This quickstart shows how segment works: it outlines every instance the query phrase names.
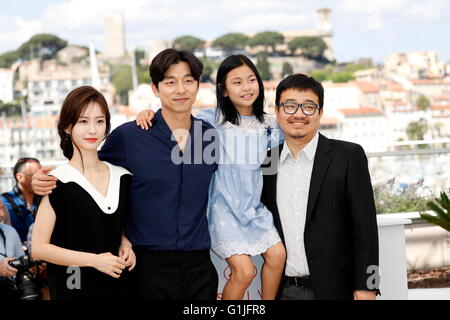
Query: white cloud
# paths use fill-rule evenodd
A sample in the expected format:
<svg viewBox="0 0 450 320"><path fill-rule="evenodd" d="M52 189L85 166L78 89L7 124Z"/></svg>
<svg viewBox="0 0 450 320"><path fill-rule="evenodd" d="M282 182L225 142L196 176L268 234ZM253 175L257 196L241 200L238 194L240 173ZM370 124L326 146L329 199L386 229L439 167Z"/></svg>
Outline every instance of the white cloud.
<svg viewBox="0 0 450 320"><path fill-rule="evenodd" d="M382 21L385 17L389 16L399 21L406 22L404 21L421 23L426 22L436 22L443 18L443 14L450 11L448 1L442 0L430 0L426 1L410 0L344 0L339 3L338 10L345 13L361 13L368 14L368 19L375 20L375 23L368 23L373 29L381 29Z"/></svg>
<svg viewBox="0 0 450 320"><path fill-rule="evenodd" d="M34 34L41 32L52 33L75 44L87 44L92 41L98 50L105 49L104 28L104 14L111 11L120 11L124 13L127 47L132 48L146 43L151 40L172 39L185 34L190 34L206 40L211 40L227 32L240 32L251 33L268 30L312 29L316 27L316 9L328 4L333 10L332 16L335 35L335 45L339 46L340 37L361 35L361 32L372 31L371 35L375 37L375 32L382 38L395 32L397 26L411 26L411 30L419 28L420 24L442 21L449 7L448 0L430 0L426 1L412 0L342 0L338 1L320 0L315 2L303 0L197 0L191 1L177 0L55 0L45 8L41 17L31 19L9 16L0 12L0 52L16 49L20 44L26 41Z"/></svg>
<svg viewBox="0 0 450 320"><path fill-rule="evenodd" d="M300 8L301 4L301 1L296 1L282 0L278 1L270 0L249 0L245 1L241 0L225 0L220 2L224 10L228 12L233 12L237 14L244 14L242 15L250 14L256 12L270 12L277 11L289 9Z"/></svg>
<svg viewBox="0 0 450 320"><path fill-rule="evenodd" d="M294 13L259 13L255 14L241 17L233 22L231 25L232 29L241 31L246 30L254 32L256 31L277 30L282 30L299 29L304 28L305 25L309 25L316 18L311 15Z"/></svg>
<svg viewBox="0 0 450 320"><path fill-rule="evenodd" d="M21 17L17 16L8 16L0 14L0 28L1 32L0 41L0 48L7 48L3 51L15 50L22 43L26 41L35 34L43 31L43 26L41 20L26 20Z"/></svg>
<svg viewBox="0 0 450 320"><path fill-rule="evenodd" d="M149 40L162 39L170 39L185 34L191 34L206 40L210 40L227 32L236 31L247 33L269 30L302 29L306 27L315 28L315 7L311 7L311 3L307 1L291 0L225 0L221 1L201 0L190 1L178 0L61 0L53 3L47 7L39 20L27 21L23 19L15 22L8 18L10 28L1 30L14 30L10 35L0 37L0 52L7 46L12 50L38 32L53 33L67 40L71 43L82 44L94 43L97 49L104 49L104 14L111 11L119 11L123 13L125 18L126 39L129 47L133 47Z"/></svg>
<svg viewBox="0 0 450 320"><path fill-rule="evenodd" d="M364 12L366 13L379 12L383 14L386 13L396 13L401 12L402 8L407 7L407 4L412 0L394 0L396 1L388 0L343 0L338 2L339 3L338 7L340 11L347 12Z"/></svg>
<svg viewBox="0 0 450 320"><path fill-rule="evenodd" d="M412 18L416 21L427 22L436 22L444 18L444 13L447 13L447 17L449 12L448 3L443 0L436 0L432 1L428 1L423 3L417 4L418 3L413 4L406 10L405 14L408 18Z"/></svg>
<svg viewBox="0 0 450 320"><path fill-rule="evenodd" d="M369 30L380 30L382 27L383 23L381 15L379 11L372 11L369 15L366 24L366 28Z"/></svg>

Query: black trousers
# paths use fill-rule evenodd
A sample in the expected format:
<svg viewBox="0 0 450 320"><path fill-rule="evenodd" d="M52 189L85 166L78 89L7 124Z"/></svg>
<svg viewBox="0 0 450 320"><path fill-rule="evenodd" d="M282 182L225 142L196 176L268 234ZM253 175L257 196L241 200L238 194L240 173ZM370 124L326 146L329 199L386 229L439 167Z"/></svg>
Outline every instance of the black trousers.
<svg viewBox="0 0 450 320"><path fill-rule="evenodd" d="M312 287L308 287L298 286L294 284L290 284L286 279L283 280L286 280L282 284L282 293L280 297L280 300L315 300L314 292Z"/></svg>
<svg viewBox="0 0 450 320"><path fill-rule="evenodd" d="M216 300L218 288L218 274L211 260L209 250L201 251L182 252L178 251L154 251L143 248L133 248L136 255L136 267L131 273L132 276L131 281L135 299L158 300Z"/></svg>

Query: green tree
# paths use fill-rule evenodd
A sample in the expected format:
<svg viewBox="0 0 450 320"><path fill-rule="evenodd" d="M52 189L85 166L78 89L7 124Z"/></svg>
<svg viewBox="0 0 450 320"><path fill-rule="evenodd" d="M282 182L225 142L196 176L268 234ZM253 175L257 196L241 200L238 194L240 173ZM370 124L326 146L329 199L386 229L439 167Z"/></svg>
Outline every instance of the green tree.
<svg viewBox="0 0 450 320"><path fill-rule="evenodd" d="M228 33L218 38L213 41L212 46L215 47L220 48L228 53L228 54L235 50L243 49L245 46L248 40L248 36L245 35L241 33Z"/></svg>
<svg viewBox="0 0 450 320"><path fill-rule="evenodd" d="M423 140L425 135L428 130L428 125L426 120L422 118L417 121L410 122L407 127L406 129L406 133L408 137L409 140Z"/></svg>
<svg viewBox="0 0 450 320"><path fill-rule="evenodd" d="M138 84L142 84L142 83L146 84L150 84L151 83L151 79L150 79L148 67L138 64L137 65L137 69L136 67L138 82Z"/></svg>
<svg viewBox="0 0 450 320"><path fill-rule="evenodd" d="M196 49L201 49L205 42L205 41L196 37L188 35L187 35L176 38L174 41L174 45L176 49L183 50L193 51Z"/></svg>
<svg viewBox="0 0 450 320"><path fill-rule="evenodd" d="M147 84L151 83L148 67L147 65L141 65L141 60L145 58L145 51L140 49L136 49L134 52L135 56L136 67L136 71L138 80L138 84L144 83Z"/></svg>
<svg viewBox="0 0 450 320"><path fill-rule="evenodd" d="M284 62L282 66L282 67L281 77L284 78L285 76L293 74L293 68L291 64L287 62Z"/></svg>
<svg viewBox="0 0 450 320"><path fill-rule="evenodd" d="M417 99L416 104L416 105L420 110L424 111L427 110L430 106L430 102L428 98L426 96L422 95Z"/></svg>
<svg viewBox="0 0 450 320"><path fill-rule="evenodd" d="M369 69L367 68L372 68L372 66L366 66L362 64L358 63L347 63L349 64L345 65L344 70L349 72L354 73L360 70Z"/></svg>
<svg viewBox="0 0 450 320"><path fill-rule="evenodd" d="M281 33L273 31L264 31L266 32L261 32L248 39L247 44L252 47L260 46L264 46L266 48L265 51L268 52L267 48L271 48L272 53L276 53L276 45L285 43L284 42L284 37Z"/></svg>
<svg viewBox="0 0 450 320"><path fill-rule="evenodd" d="M352 72L346 71L342 71L340 72L332 73L328 78L334 82L337 83L344 83L349 81L355 79Z"/></svg>
<svg viewBox="0 0 450 320"><path fill-rule="evenodd" d="M29 40L21 45L17 50L7 52L1 55L0 56L0 67L5 68L9 68L15 62L20 59L24 60L28 60L39 57L45 60L53 58L58 51L67 46L67 41L64 40L54 35L48 34L37 34Z"/></svg>
<svg viewBox="0 0 450 320"><path fill-rule="evenodd" d="M260 53L258 54L257 55L257 61L256 66L261 76L262 80L271 80L270 66L267 58L267 54L265 53Z"/></svg>
<svg viewBox="0 0 450 320"><path fill-rule="evenodd" d="M145 58L145 51L141 49L137 49L133 52L135 52L135 59L137 64L139 64L141 60Z"/></svg>
<svg viewBox="0 0 450 320"><path fill-rule="evenodd" d="M311 76L318 81L321 82L325 80L329 80L334 71L332 65L326 65L325 67L321 69L317 69L313 71L312 70Z"/></svg>
<svg viewBox="0 0 450 320"><path fill-rule="evenodd" d="M27 60L34 58L40 57L45 60L53 58L57 52L67 46L67 41L64 40L54 35L50 34L36 34L29 40L21 45L17 50L19 55L22 59Z"/></svg>
<svg viewBox="0 0 450 320"><path fill-rule="evenodd" d="M213 61L206 58L200 58L203 64L203 71L200 80L202 82L213 82L211 76L214 71L217 70L218 66L218 62Z"/></svg>
<svg viewBox="0 0 450 320"><path fill-rule="evenodd" d="M326 71L322 69L318 70L314 70L311 74L312 77L319 82L323 82L323 81L328 79L328 75Z"/></svg>
<svg viewBox="0 0 450 320"><path fill-rule="evenodd" d="M8 117L12 117L21 116L21 107L19 104L15 103L3 103L0 99L0 117L4 112L7 118Z"/></svg>
<svg viewBox="0 0 450 320"><path fill-rule="evenodd" d="M10 51L0 55L0 68L10 68L13 64L15 62L18 60L19 60L20 56L17 50L13 51Z"/></svg>
<svg viewBox="0 0 450 320"><path fill-rule="evenodd" d="M116 92L120 99L120 103L126 105L128 104L128 93L132 88L132 84L131 65L113 65L111 68L111 73L112 81L116 89Z"/></svg>
<svg viewBox="0 0 450 320"><path fill-rule="evenodd" d="M313 59L322 59L324 58L323 54L327 47L326 43L322 39L318 37L305 36L303 37L297 37L292 40L287 44L293 55L300 48L302 52L302 55L308 58Z"/></svg>

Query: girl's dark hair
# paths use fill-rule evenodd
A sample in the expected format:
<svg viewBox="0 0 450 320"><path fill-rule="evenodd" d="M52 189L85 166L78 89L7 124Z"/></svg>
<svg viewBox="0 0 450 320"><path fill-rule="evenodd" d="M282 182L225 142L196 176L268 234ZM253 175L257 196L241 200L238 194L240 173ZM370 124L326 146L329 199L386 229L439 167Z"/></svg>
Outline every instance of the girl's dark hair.
<svg viewBox="0 0 450 320"><path fill-rule="evenodd" d="M216 89L217 105L223 116L223 123L228 121L235 125L239 125L240 121L240 116L229 97L224 97L224 92L226 88L225 83L227 74L232 70L243 65L247 65L254 73L257 79L259 90L259 94L254 103L253 104L253 112L258 120L262 123L264 122L264 88L262 79L256 67L249 58L241 54L235 54L237 55L232 55L226 58L220 65L217 72L216 83Z"/></svg>
<svg viewBox="0 0 450 320"><path fill-rule="evenodd" d="M58 133L61 139L60 146L63 152L64 156L70 160L73 156L74 151L72 141L71 134L68 134L64 131L70 127L71 133L73 127L77 122L87 107L90 103L97 103L100 107L105 116L106 127L105 138L109 133L111 127L110 118L111 118L107 103L103 95L96 89L90 86L82 86L71 91L65 99L63 103L57 125ZM79 151L78 147L75 145Z"/></svg>

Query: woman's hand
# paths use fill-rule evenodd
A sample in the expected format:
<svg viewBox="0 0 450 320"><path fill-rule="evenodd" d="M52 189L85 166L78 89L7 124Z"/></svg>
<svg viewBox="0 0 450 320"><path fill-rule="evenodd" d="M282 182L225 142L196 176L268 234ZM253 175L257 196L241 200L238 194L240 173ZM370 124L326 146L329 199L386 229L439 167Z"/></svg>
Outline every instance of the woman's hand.
<svg viewBox="0 0 450 320"><path fill-rule="evenodd" d="M149 130L148 129L150 125L151 128L152 125L151 120L154 118L155 112L149 109L139 112L136 118L136 124L141 127L141 129Z"/></svg>
<svg viewBox="0 0 450 320"><path fill-rule="evenodd" d="M122 240L121 244L119 248L119 257L125 260L125 267L129 267L128 270L130 271L135 267L136 263L136 257L134 252L132 249L132 245L130 241L124 236L122 236Z"/></svg>
<svg viewBox="0 0 450 320"><path fill-rule="evenodd" d="M119 257L115 256L109 252L107 253L97 254L93 260L92 266L99 271L109 275L114 278L119 278L122 272L125 267L125 260Z"/></svg>

